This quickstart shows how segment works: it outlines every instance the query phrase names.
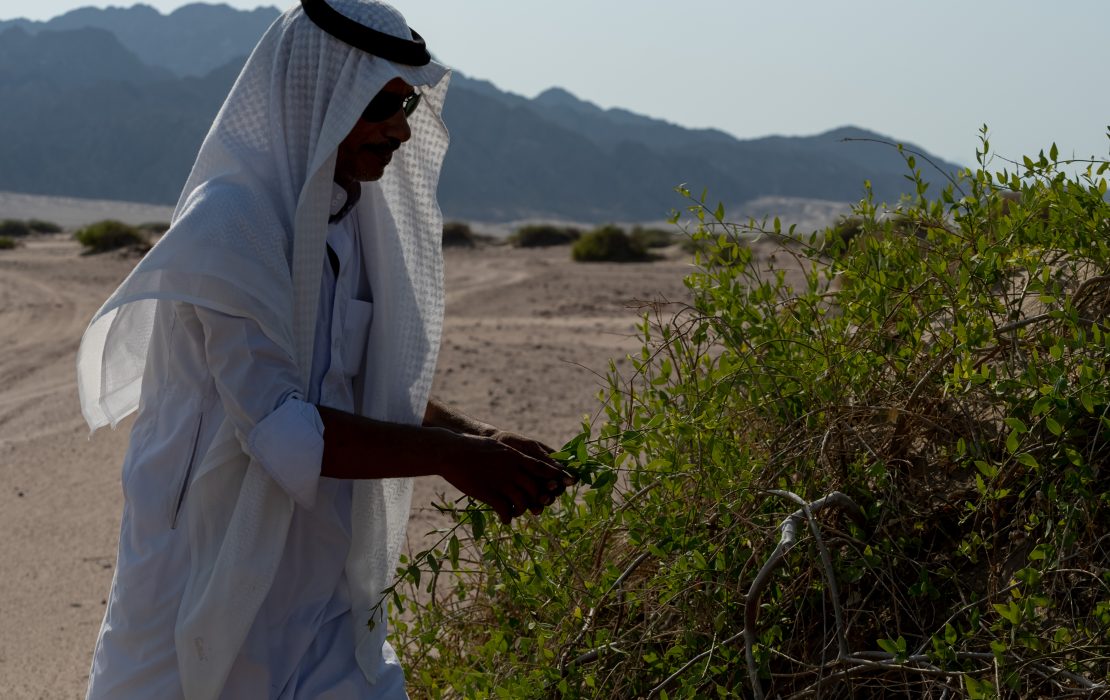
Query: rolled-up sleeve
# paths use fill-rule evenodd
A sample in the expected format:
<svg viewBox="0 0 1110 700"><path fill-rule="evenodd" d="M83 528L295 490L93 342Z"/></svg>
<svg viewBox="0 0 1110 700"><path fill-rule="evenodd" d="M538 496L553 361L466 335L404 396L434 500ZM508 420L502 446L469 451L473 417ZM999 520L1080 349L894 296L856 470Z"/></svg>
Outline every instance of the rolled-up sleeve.
<svg viewBox="0 0 1110 700"><path fill-rule="evenodd" d="M316 407L306 401L298 388L297 368L291 357L252 320L225 314L202 307L195 307L197 316L204 330L206 359L222 403L242 446L299 505L310 508L314 505L319 481L324 447L323 424Z"/></svg>

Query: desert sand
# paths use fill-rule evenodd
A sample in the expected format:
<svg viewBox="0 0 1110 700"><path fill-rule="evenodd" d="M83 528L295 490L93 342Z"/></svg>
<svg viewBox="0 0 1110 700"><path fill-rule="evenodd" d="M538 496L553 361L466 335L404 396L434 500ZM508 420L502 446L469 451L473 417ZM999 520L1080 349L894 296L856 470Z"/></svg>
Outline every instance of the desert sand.
<svg viewBox="0 0 1110 700"><path fill-rule="evenodd" d="M29 239L23 247L0 253L0 530L5 534L0 544L0 698L83 698L90 660L113 572L121 506L120 469L132 420L90 436L78 409L74 366L79 338L92 314L137 261L135 257L112 253L85 257L66 233ZM447 313L446 330L433 392L438 397L480 419L536 437L557 447L575 434L584 414L595 414L600 380L610 358L620 358L637 347L635 299L687 299L681 277L691 270L691 261L676 251L671 260L633 264L573 264L567 247L526 250L490 246L447 250ZM410 530L410 546L419 548L440 517L430 505L436 494L450 491L446 482L430 478L418 480Z"/></svg>
<svg viewBox="0 0 1110 700"><path fill-rule="evenodd" d="M0 533L0 699L83 698L91 657L113 573L122 501L120 474L132 419L90 436L79 410L75 380L75 353L87 321L138 260L136 256L117 253L85 256L69 233L31 237L15 250L0 250ZM571 262L569 248L515 249L501 244L446 251L447 322L432 394L478 419L540 439L556 448L578 433L583 417L596 415L600 407L597 397L610 359L628 370L627 354L640 348L637 332L644 302L666 300L682 304L690 299L682 279L694 269L691 258L672 246L658 262L628 264ZM0 193L0 218L42 218L72 229L99 219L115 218L134 223L169 219L169 207ZM784 227L794 222L802 232L828 224L847 209L843 203L765 197L735 211L735 220L783 214ZM409 530L409 549L419 552L438 538L430 532L447 523L430 504L457 495L444 480L418 479ZM759 260L768 262L775 246L753 242ZM481 232L503 237L513 225L479 226ZM798 271L786 255L778 261L794 276Z"/></svg>

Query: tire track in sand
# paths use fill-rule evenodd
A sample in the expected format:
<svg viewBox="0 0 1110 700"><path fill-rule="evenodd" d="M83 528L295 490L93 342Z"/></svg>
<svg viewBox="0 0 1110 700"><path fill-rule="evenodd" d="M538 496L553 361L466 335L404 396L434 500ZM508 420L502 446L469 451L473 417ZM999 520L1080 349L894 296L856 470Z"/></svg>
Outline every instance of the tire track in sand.
<svg viewBox="0 0 1110 700"><path fill-rule="evenodd" d="M76 353L85 324L100 303L103 291L91 292L85 279L78 279L77 268L93 265L107 270L123 262L108 258L94 259L80 257L76 244L47 239L27 241L26 245L0 258L0 441L9 441L30 435L72 430L75 417L80 417L77 401L75 366ZM58 265L71 266L75 273L71 283L59 283Z"/></svg>

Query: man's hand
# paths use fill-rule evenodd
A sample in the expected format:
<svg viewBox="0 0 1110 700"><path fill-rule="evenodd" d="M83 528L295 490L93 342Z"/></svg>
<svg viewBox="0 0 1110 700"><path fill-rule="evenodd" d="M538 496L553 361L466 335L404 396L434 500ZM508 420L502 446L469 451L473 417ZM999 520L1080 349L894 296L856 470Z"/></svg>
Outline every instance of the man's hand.
<svg viewBox="0 0 1110 700"><path fill-rule="evenodd" d="M465 494L491 506L505 525L528 510L537 515L569 486L576 482L576 478L548 456L553 450L539 442L513 433L498 431L489 436L482 436L454 433L449 454L444 456L443 477Z"/></svg>

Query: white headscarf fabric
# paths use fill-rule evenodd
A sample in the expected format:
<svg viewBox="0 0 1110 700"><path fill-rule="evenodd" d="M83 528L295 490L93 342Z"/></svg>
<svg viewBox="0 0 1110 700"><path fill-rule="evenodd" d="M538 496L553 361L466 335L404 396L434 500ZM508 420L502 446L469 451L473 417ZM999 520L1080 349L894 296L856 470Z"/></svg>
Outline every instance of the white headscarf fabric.
<svg viewBox="0 0 1110 700"><path fill-rule="evenodd" d="M441 237L442 221L435 194L449 137L440 117L448 81L448 69L434 62L420 68L395 64L346 45L317 28L298 7L281 14L255 48L207 135L173 216L171 228L92 318L78 352L78 382L83 413L92 430L118 422L137 408L157 300L184 301L253 320L296 361L307 397L336 151L369 101L389 80L399 77L423 92L422 104L409 119L413 137L397 151L380 182L366 184L357 209L376 306L361 386L356 388L363 416L413 425L421 421L429 394L442 331L443 301ZM216 698L268 589L281 556L293 508L292 500L244 451L229 423L224 423L196 473L188 500L191 570L176 629L178 659L187 698ZM411 495L411 479L357 481L352 511L354 536L347 568L356 620L365 621L391 578L403 542ZM401 14L377 0L328 0L334 9L365 26L406 39L413 38ZM358 625L357 656L368 679L376 676L385 625Z"/></svg>

